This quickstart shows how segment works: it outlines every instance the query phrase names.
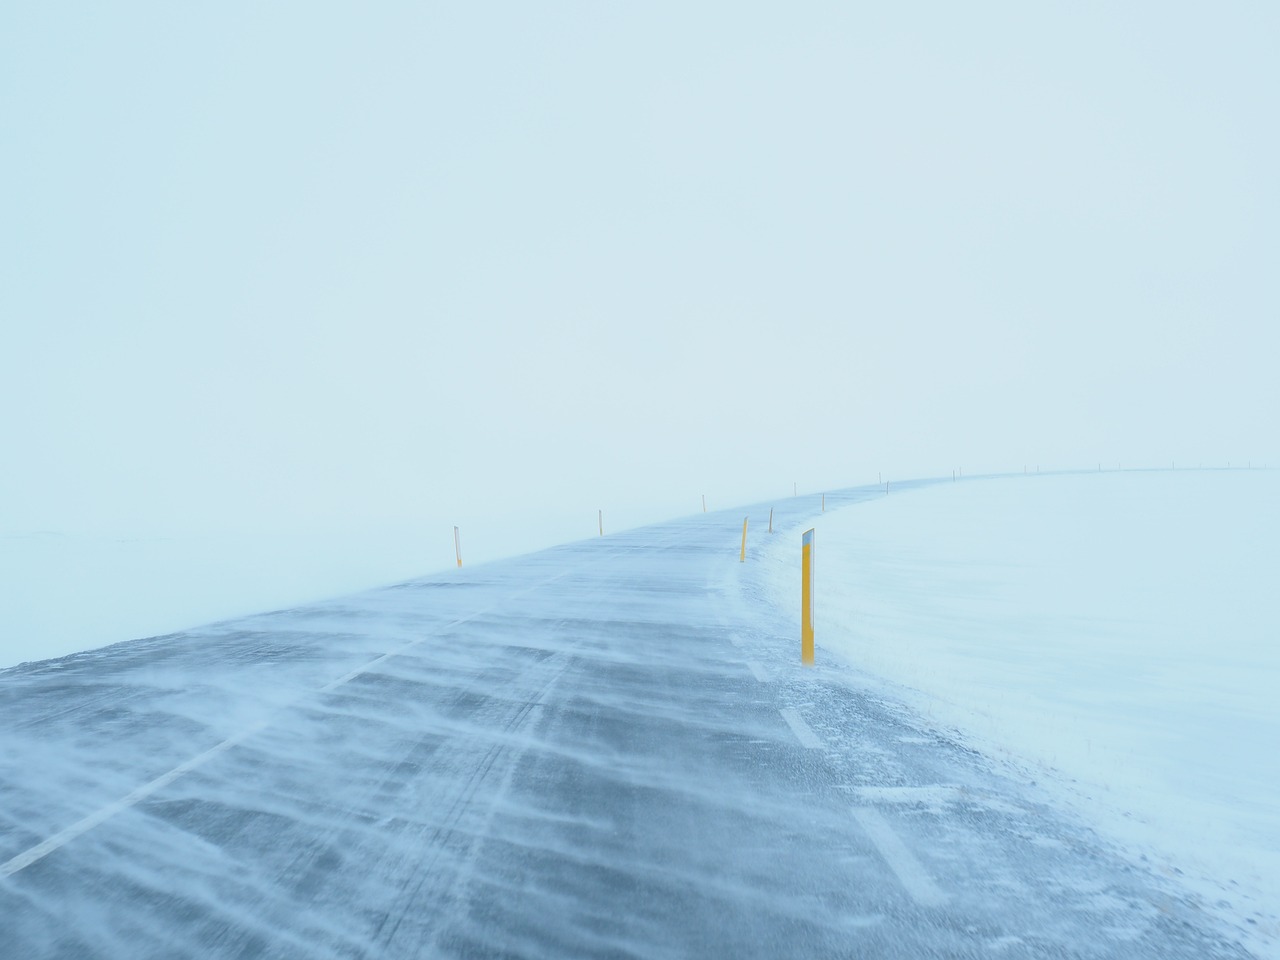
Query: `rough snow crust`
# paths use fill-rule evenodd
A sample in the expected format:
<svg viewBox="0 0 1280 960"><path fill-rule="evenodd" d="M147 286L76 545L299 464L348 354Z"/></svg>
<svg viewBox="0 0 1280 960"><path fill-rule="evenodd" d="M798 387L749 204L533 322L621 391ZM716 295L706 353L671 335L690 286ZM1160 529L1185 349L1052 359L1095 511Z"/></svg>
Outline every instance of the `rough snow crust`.
<svg viewBox="0 0 1280 960"><path fill-rule="evenodd" d="M1254 949L1276 956L1280 892L1280 607L1274 590L1280 568L1280 473L1218 470L1103 473L965 480L900 491L817 519L817 644L829 656L838 655L937 723L990 753L1026 763L1110 836L1200 894L1202 908L1228 918L1243 931ZM774 547L770 593L779 604L796 608L799 584L789 544Z"/></svg>

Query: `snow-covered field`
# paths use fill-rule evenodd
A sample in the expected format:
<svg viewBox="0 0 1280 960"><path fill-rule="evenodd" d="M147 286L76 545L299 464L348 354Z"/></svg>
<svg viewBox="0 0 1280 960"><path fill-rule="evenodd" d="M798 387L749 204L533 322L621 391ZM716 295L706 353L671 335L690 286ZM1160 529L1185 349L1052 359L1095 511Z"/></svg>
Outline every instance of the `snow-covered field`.
<svg viewBox="0 0 1280 960"><path fill-rule="evenodd" d="M868 683L884 688L986 752L1029 767L1034 777L1097 824L1104 834L1201 895L1203 908L1237 925L1263 955L1280 956L1280 930L1270 929L1280 894L1280 608L1275 587L1280 568L1280 472L1235 470L1136 472L974 479L917 489L827 514L817 522L816 627L819 656L838 655L866 670ZM797 543L770 545L770 589L778 602L795 608L798 598Z"/></svg>
<svg viewBox="0 0 1280 960"><path fill-rule="evenodd" d="M252 527L211 532L120 535L77 531L0 531L0 669L26 661L51 659L124 641L169 633L221 620L291 607L390 584L455 566L452 523L461 523L463 560L468 567L595 535L596 509L521 511L498 507L483 513L473 505L459 518L440 517L332 523L308 530ZM650 523L665 516L662 505L605 511L605 532Z"/></svg>
<svg viewBox="0 0 1280 960"><path fill-rule="evenodd" d="M409 527L356 533L141 537L40 533L0 536L0 669L25 661L49 659L121 641L163 634L210 622L298 604L406 579L423 571L425 550L422 531Z"/></svg>
<svg viewBox="0 0 1280 960"><path fill-rule="evenodd" d="M1273 585L1280 568L1280 472L1235 470L1133 472L971 479L892 493L818 518L816 623L819 657L840 656L864 671L868 688L891 694L975 746L1020 768L1137 858L1145 858L1199 897L1202 908L1232 924L1260 956L1280 957L1274 905L1280 901L1280 615ZM124 539L43 534L0 537L0 667L402 580L443 564L422 547L433 531L407 527L342 535ZM751 556L763 565L774 602L795 611L798 599L797 540L776 536L758 553Z"/></svg>
<svg viewBox="0 0 1280 960"><path fill-rule="evenodd" d="M22 662L55 658L119 642L169 633L217 621L300 605L398 582L455 566L452 525L446 517L324 526L313 530L248 528L196 534L130 535L75 532L0 532L0 669ZM533 517L493 516L465 518L462 522L462 555L468 567L593 534L596 526L596 511L582 510L580 516L548 512ZM656 520L653 509L646 513L614 511L605 517L610 529Z"/></svg>

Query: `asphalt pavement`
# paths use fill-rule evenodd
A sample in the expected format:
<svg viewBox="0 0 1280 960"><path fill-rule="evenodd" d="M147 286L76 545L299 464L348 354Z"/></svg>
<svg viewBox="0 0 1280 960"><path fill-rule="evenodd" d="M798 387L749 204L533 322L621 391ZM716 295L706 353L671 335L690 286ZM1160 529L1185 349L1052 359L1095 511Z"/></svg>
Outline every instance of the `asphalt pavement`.
<svg viewBox="0 0 1280 960"><path fill-rule="evenodd" d="M1100 837L1040 796L1032 778L973 752L854 676L856 667L824 657L819 626L817 667L802 668L791 618L765 600L751 546L772 535L799 540L822 507L816 495L690 518L571 544L515 560L442 573L368 593L0 671L0 956L7 958L810 957L1048 957L1188 958L1245 957L1166 879L1122 858ZM880 488L827 494L829 511L884 492ZM747 563L738 562L742 516L751 513Z"/></svg>

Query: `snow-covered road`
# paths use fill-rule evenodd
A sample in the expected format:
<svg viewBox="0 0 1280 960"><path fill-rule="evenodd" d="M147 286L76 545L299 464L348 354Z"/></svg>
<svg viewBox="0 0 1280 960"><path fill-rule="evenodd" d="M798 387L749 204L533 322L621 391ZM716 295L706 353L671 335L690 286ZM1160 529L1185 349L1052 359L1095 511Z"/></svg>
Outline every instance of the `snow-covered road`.
<svg viewBox="0 0 1280 960"><path fill-rule="evenodd" d="M1083 825L1054 809L1034 784L999 770L849 677L848 667L827 661L803 670L788 616L769 600L754 556L768 520L769 505L752 508L747 564L737 562L742 513L707 514L323 603L0 671L0 943L11 957L377 957L482 956L1241 957L1169 882L1121 859ZM793 540L820 509L817 496L776 503L773 536ZM827 494L828 509L879 492Z"/></svg>

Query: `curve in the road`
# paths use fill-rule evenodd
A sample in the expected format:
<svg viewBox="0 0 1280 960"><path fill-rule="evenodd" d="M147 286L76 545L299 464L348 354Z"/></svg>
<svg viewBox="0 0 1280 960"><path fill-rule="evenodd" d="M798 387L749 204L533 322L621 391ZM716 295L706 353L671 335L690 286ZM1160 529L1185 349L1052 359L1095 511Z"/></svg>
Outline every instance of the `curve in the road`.
<svg viewBox="0 0 1280 960"><path fill-rule="evenodd" d="M788 618L762 599L758 570L737 560L743 510L702 515L334 601L0 672L0 858L0 940L23 957L816 956L1244 957L1244 953L1198 919L1176 889L1111 853L1105 843L1021 783L890 702L850 683L847 667L827 661L802 670ZM775 536L794 536L822 507L816 496L773 503ZM827 494L827 509L884 494L880 487ZM753 529L763 529L768 504L748 509Z"/></svg>

